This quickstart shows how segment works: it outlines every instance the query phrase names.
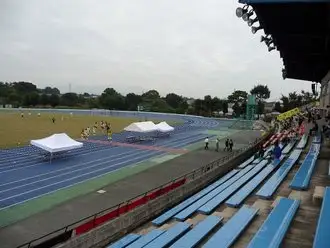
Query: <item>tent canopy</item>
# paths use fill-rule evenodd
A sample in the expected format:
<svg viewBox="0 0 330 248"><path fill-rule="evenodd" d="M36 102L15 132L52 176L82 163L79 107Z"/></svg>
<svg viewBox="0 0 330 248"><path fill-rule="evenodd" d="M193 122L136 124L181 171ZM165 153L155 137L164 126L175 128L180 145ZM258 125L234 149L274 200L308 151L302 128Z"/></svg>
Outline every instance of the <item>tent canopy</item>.
<svg viewBox="0 0 330 248"><path fill-rule="evenodd" d="M156 126L158 130L158 131L163 132L170 132L174 130L174 127L170 126L169 124L164 121L165 122L161 122L157 124L156 125Z"/></svg>
<svg viewBox="0 0 330 248"><path fill-rule="evenodd" d="M136 122L131 124L125 128L124 129L125 131L141 133L146 133L156 131L158 130L155 124L151 121L147 121L143 122Z"/></svg>
<svg viewBox="0 0 330 248"><path fill-rule="evenodd" d="M33 145L49 152L52 153L71 150L74 149L83 147L83 143L75 141L75 140L70 138L66 133L60 133L58 134L54 134L48 137L41 139L36 140L32 140L30 141L31 145Z"/></svg>

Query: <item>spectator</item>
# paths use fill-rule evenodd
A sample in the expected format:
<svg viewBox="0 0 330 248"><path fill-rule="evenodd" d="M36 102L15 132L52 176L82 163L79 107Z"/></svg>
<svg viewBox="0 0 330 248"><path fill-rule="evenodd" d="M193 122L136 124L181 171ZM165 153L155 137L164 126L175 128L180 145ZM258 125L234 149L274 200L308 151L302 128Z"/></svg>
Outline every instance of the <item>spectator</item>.
<svg viewBox="0 0 330 248"><path fill-rule="evenodd" d="M205 140L204 139L205 145L204 149L207 150L209 149L208 144L209 146L209 140L207 136Z"/></svg>
<svg viewBox="0 0 330 248"><path fill-rule="evenodd" d="M226 139L225 144L225 146L224 151L228 151L229 149L229 139Z"/></svg>
<svg viewBox="0 0 330 248"><path fill-rule="evenodd" d="M234 144L232 139L230 139L229 142L229 151L232 151L233 147Z"/></svg>
<svg viewBox="0 0 330 248"><path fill-rule="evenodd" d="M312 135L314 133L318 133L319 129L319 127L316 121L314 120L313 119L313 124L314 124L313 128L310 129L310 135Z"/></svg>
<svg viewBox="0 0 330 248"><path fill-rule="evenodd" d="M273 156L275 160L279 160L282 154L281 148L279 146L278 142L276 141L274 145L273 154Z"/></svg>
<svg viewBox="0 0 330 248"><path fill-rule="evenodd" d="M220 151L219 150L219 138L216 138L216 152Z"/></svg>

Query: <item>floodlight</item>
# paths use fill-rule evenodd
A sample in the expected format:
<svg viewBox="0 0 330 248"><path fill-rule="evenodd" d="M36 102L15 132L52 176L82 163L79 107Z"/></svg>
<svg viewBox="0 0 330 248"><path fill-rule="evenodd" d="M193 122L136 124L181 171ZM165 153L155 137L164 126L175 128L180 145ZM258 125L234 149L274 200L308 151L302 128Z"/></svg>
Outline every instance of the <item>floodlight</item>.
<svg viewBox="0 0 330 248"><path fill-rule="evenodd" d="M263 28L260 26L256 27L252 27L251 30L253 34L257 33L258 29L259 30Z"/></svg>
<svg viewBox="0 0 330 248"><path fill-rule="evenodd" d="M236 10L236 16L239 18L241 18L246 12L247 14L248 8L250 6L246 5L245 6L244 5L242 9L242 7L238 7Z"/></svg>
<svg viewBox="0 0 330 248"><path fill-rule="evenodd" d="M270 52L275 49L276 49L275 46L269 46L268 49L269 53Z"/></svg>
<svg viewBox="0 0 330 248"><path fill-rule="evenodd" d="M272 38L268 37L268 35L266 36L261 36L260 42L265 42L271 39Z"/></svg>
<svg viewBox="0 0 330 248"><path fill-rule="evenodd" d="M247 24L248 22L248 26L252 26L254 23L258 21L258 18L257 17L253 19L248 19Z"/></svg>
<svg viewBox="0 0 330 248"><path fill-rule="evenodd" d="M248 12L244 13L242 17L244 21L248 21L250 16L252 16L254 12L252 9Z"/></svg>

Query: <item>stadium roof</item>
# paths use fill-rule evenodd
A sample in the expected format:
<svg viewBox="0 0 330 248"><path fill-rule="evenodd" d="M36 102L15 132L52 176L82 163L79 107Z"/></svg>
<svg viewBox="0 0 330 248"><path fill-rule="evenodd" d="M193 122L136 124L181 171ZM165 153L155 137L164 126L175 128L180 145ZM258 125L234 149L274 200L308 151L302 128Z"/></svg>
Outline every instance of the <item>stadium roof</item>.
<svg viewBox="0 0 330 248"><path fill-rule="evenodd" d="M257 22L252 25L257 27L259 22L266 35L270 35L274 45L279 52L284 64L283 77L316 82L320 82L326 75L330 69L330 0L264 0L241 0L238 2L252 6L253 10L257 17Z"/></svg>

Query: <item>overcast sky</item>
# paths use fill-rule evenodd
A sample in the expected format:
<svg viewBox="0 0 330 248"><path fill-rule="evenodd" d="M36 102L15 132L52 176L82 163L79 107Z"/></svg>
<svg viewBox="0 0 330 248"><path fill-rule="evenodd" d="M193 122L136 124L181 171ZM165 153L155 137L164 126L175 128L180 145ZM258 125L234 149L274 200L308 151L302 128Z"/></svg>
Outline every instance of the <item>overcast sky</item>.
<svg viewBox="0 0 330 248"><path fill-rule="evenodd" d="M282 80L282 62L277 51L269 53L265 44L260 42L261 31L254 36L245 22L235 16L235 10L239 5L236 0L56 0L0 0L0 81L16 81L21 80L30 81L41 87L49 86L58 87L62 92L67 92L71 83L72 91L100 93L107 87L112 87L124 94L131 92L140 93L149 89L157 89L163 96L170 91L187 96L200 97L209 94L213 96L225 97L235 89L250 90L256 83L267 84L271 91L271 99L276 99L283 93L304 89L310 90L310 82L291 80Z"/></svg>

